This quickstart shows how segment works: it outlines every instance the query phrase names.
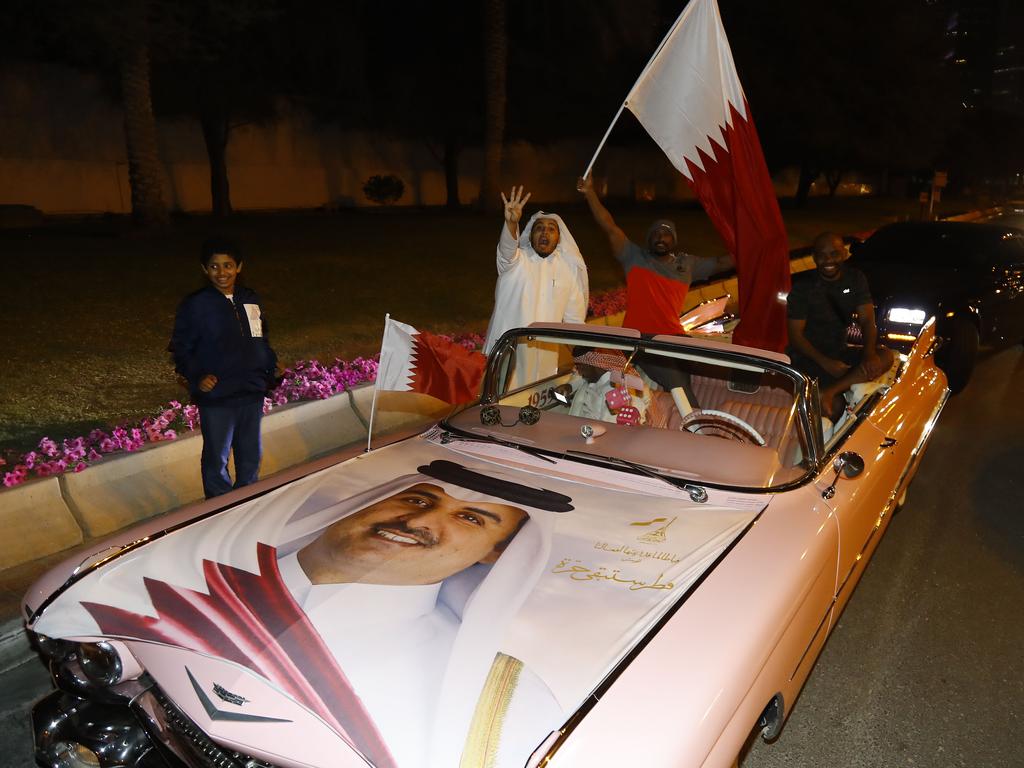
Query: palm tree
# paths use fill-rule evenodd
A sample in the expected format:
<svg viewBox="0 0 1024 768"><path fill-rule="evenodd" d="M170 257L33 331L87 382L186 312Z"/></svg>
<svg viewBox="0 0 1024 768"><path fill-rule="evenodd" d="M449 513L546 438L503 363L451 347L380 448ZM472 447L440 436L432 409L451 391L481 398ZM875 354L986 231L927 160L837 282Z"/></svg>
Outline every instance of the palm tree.
<svg viewBox="0 0 1024 768"><path fill-rule="evenodd" d="M120 80L124 113L124 124L133 216L138 223L145 225L166 225L169 216L162 192L162 172L157 139L156 123L153 111L150 84L150 59L146 32L147 20L145 14L147 3L141 2L126 5L127 22L118 52Z"/></svg>
<svg viewBox="0 0 1024 768"><path fill-rule="evenodd" d="M507 65L507 42L505 26L506 8L504 0L487 0L484 11L485 82L484 89L485 116L483 169L478 206L485 210L495 210L499 208L500 171L503 149L507 95L506 83Z"/></svg>

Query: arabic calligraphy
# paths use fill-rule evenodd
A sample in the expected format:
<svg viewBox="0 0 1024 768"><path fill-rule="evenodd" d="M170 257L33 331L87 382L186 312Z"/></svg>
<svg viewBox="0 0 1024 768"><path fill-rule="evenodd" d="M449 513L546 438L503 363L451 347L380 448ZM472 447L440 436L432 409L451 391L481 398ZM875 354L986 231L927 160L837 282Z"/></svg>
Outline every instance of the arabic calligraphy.
<svg viewBox="0 0 1024 768"><path fill-rule="evenodd" d="M609 571L605 566L600 566L594 569L587 567L578 559L565 558L555 565L551 572L557 574L564 574L574 581L605 581L627 585L629 590L634 591L645 589L670 590L674 588L674 581L662 581L665 572L660 573L652 583L632 578L626 578L620 575L620 569L613 569Z"/></svg>
<svg viewBox="0 0 1024 768"><path fill-rule="evenodd" d="M646 559L659 560L675 564L679 563L681 558L677 554L666 551L658 551L637 549L628 545L621 544L615 545L605 542L595 542L594 549L612 553L622 554L622 561L638 563Z"/></svg>
<svg viewBox="0 0 1024 768"><path fill-rule="evenodd" d="M676 521L677 517L669 518L659 517L649 521L638 521L630 523L631 526L637 526L644 527L659 523L665 524L638 537L637 540L642 542L657 543L661 543L665 541L667 536L667 529Z"/></svg>

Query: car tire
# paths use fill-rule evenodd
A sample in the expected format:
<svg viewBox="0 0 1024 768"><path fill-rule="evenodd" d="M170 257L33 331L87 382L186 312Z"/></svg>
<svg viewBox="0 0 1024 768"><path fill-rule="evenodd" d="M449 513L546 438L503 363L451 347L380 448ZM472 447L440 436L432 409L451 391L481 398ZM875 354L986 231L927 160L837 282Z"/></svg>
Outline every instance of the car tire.
<svg viewBox="0 0 1024 768"><path fill-rule="evenodd" d="M945 372L951 393L956 394L966 387L975 365L979 344L979 336L977 328L967 318L956 319L950 328L943 345L936 356L937 365Z"/></svg>

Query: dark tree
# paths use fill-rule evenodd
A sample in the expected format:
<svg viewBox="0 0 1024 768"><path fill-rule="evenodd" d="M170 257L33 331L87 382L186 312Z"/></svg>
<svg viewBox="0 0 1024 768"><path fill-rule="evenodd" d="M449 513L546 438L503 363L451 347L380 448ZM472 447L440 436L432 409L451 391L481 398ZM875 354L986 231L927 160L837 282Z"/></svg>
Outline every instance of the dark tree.
<svg viewBox="0 0 1024 768"><path fill-rule="evenodd" d="M776 167L795 164L801 169L796 202L803 203L814 180L824 174L833 191L847 170L873 168L884 172L930 165L941 148L949 124L955 89L942 60L943 18L936 8L914 0L866 0L852 4L819 3L814 0L795 0L782 6L732 1L722 3L723 18L740 75L770 163Z"/></svg>
<svg viewBox="0 0 1024 768"><path fill-rule="evenodd" d="M569 137L593 137L596 144L680 8L676 4L673 15L660 12L657 0L634 0L628 4L611 0L527 0L513 8L509 21L510 58L508 135L542 143ZM636 143L645 136L634 120L622 120L612 135L612 142Z"/></svg>
<svg viewBox="0 0 1024 768"><path fill-rule="evenodd" d="M497 210L501 208L499 192L501 163L503 150L507 96L506 81L507 67L506 4L503 0L486 0L484 11L484 27L483 31L485 60L484 97L485 111L483 161L479 206L486 210Z"/></svg>
<svg viewBox="0 0 1024 768"><path fill-rule="evenodd" d="M368 71L369 91L374 95L376 124L401 137L424 140L444 172L447 208L460 206L459 177L461 155L468 147L481 144L483 130L483 58L481 36L473 31L482 28L480 5L443 0L439 3L403 5L401 24L394 24L394 7L378 3L369 11L373 22L366 27L368 57L381 63Z"/></svg>
<svg viewBox="0 0 1024 768"><path fill-rule="evenodd" d="M133 218L141 225L164 224L168 219L168 211L162 195L163 170L160 158L151 95L152 40L166 7L161 0L136 0L127 4L111 0L53 0L40 4L19 3L9 19L30 42L26 44L25 55L41 60L62 61L102 75L120 98L123 107L126 154L128 159Z"/></svg>
<svg viewBox="0 0 1024 768"><path fill-rule="evenodd" d="M174 16L169 14L161 28L160 47L154 74L157 110L162 114L191 116L197 120L201 128L209 162L212 211L215 216L227 216L232 210L227 164L227 150L232 130L245 123L269 119L276 114L277 93L285 86L277 68L285 52L275 36L275 23L282 13L276 0L183 0L175 4Z"/></svg>

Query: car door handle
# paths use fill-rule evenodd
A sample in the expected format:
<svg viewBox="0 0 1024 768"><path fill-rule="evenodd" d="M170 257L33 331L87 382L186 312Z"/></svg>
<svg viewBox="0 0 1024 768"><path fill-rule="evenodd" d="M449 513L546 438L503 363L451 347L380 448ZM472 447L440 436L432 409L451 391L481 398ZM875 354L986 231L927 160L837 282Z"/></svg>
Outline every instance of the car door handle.
<svg viewBox="0 0 1024 768"><path fill-rule="evenodd" d="M898 443L897 439L891 437L887 437L880 443L879 448L885 449L893 447Z"/></svg>

